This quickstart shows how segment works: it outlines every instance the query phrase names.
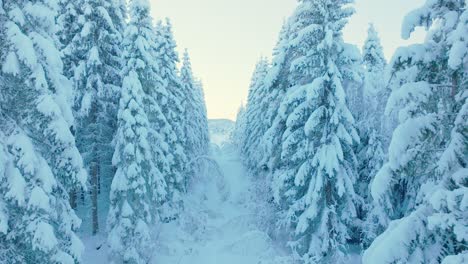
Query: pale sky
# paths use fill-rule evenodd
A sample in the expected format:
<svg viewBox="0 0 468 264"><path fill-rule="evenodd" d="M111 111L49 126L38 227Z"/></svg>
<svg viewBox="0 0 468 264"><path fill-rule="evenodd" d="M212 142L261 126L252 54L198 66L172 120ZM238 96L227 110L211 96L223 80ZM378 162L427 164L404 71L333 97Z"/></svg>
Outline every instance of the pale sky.
<svg viewBox="0 0 468 264"><path fill-rule="evenodd" d="M195 75L202 79L204 86L209 118L226 118L234 120L238 109L241 103L246 101L251 75L256 62L260 56L270 56L277 39L279 31L283 22L293 11L297 4L297 0L150 0L152 4L152 14L157 19L169 17L173 23L175 38L178 45L179 53L182 54L183 49L188 48L191 58ZM345 40L361 48L366 36L369 22L373 22L379 32L387 59L389 59L397 47L421 40L424 35L420 29L410 41L401 40L400 33L402 21L405 14L422 4L426 0L356 0L356 13L351 19L344 33Z"/></svg>

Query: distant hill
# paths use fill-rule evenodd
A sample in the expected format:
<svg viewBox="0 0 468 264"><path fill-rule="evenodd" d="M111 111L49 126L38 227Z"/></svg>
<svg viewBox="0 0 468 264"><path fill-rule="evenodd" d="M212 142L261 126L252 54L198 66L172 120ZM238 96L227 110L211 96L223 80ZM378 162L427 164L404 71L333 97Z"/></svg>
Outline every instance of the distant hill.
<svg viewBox="0 0 468 264"><path fill-rule="evenodd" d="M228 143L231 139L231 135L234 130L235 126L235 122L231 120L227 119L210 119L208 123L209 125L209 129L211 142L219 146L223 145L224 143Z"/></svg>

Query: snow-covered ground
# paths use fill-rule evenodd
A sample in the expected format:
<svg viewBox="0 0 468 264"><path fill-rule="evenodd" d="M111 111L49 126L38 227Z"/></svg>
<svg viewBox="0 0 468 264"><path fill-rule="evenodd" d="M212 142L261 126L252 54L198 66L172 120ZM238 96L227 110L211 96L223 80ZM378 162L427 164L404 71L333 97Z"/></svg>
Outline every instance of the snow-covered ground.
<svg viewBox="0 0 468 264"><path fill-rule="evenodd" d="M179 220L171 223L155 226L153 230L154 251L150 253L152 257L150 264L160 264L293 264L294 262L281 247L277 245L262 229L259 223L263 221L259 208L260 204L251 179L244 171L238 154L234 147L230 144L230 127L229 122L212 122L212 138L213 144L212 159L207 159L205 169L194 181L185 200L185 210L180 216ZM103 235L85 239L86 249L83 262L89 264L107 263L107 247ZM361 263L356 255L350 263Z"/></svg>
<svg viewBox="0 0 468 264"><path fill-rule="evenodd" d="M232 121L224 120L214 121L211 127L213 147L212 159L206 161L206 169L194 182L188 196L185 201L186 209L178 221L154 227L154 235L155 249L152 253L151 263L160 264L285 264L293 263L273 242L265 232L261 231L257 223L258 218L254 208L256 203L249 178L244 171L236 151L230 144L230 133L233 127ZM103 235L90 238L84 238L86 249L84 256L84 263L107 263L107 247Z"/></svg>
<svg viewBox="0 0 468 264"><path fill-rule="evenodd" d="M252 197L249 179L244 172L238 156L231 146L222 141L223 147L219 148L213 164L214 168L208 169L206 175L201 175L186 202L187 208L186 215L182 216L180 223L173 223L160 227L161 233L158 234L158 247L153 259L153 263L166 264L253 264L292 263L274 244L266 233L262 232L257 225L256 212L252 210L251 204L256 202Z"/></svg>

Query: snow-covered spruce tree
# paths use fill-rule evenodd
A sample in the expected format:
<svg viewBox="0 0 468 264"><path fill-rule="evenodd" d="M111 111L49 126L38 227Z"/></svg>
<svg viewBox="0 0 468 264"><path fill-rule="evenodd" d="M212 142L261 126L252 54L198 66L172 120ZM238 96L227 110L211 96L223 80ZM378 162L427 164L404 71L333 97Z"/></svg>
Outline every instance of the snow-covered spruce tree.
<svg viewBox="0 0 468 264"><path fill-rule="evenodd" d="M186 177L192 177L199 170L197 158L208 154L209 146L208 127L205 103L202 88L194 79L190 60L188 52L185 50L180 75L182 86L181 88L184 96L183 100L184 116L183 122L184 124L185 141L184 150L188 158L189 164L187 171L188 175Z"/></svg>
<svg viewBox="0 0 468 264"><path fill-rule="evenodd" d="M265 99L267 98L267 88L264 84L264 79L268 72L269 68L269 63L267 58L262 57L258 62L255 68L251 81L248 98L247 106L245 114L245 125L246 125L244 133L245 137L241 149L241 153L244 158L243 162L252 174L253 175L257 175L262 166L261 165L262 158L261 145L263 136L268 127L265 125L264 118L265 111L268 109L268 103Z"/></svg>
<svg viewBox="0 0 468 264"><path fill-rule="evenodd" d="M19 1L1 0L0 5L0 100L0 208L0 262L29 263L80 263L83 246L74 232L81 223L70 206L68 193L73 189L85 186L86 176L82 159L75 145L75 140L69 128L73 122L71 111L71 84L63 75L63 66L54 36L56 29L55 17L58 7L54 1Z"/></svg>
<svg viewBox="0 0 468 264"><path fill-rule="evenodd" d="M126 19L128 18L127 13L127 1L125 0L110 0L109 2L105 2L105 7L109 8L108 9L108 13L112 21L116 31L120 33L121 37L123 38L126 26Z"/></svg>
<svg viewBox="0 0 468 264"><path fill-rule="evenodd" d="M78 1L60 0L59 3L59 13L57 17L57 22L58 26L56 34L58 43L59 49L63 50L63 47L68 46L71 42L76 34L79 34L82 26L83 18L80 7L83 5L83 1L77 0ZM62 53L62 58L64 66L64 74L67 78L72 79L74 68L73 63L76 58L72 58L71 56L65 56L64 57ZM70 193L70 201L72 208L76 209L77 205L77 190L72 190ZM75 135L76 129L76 125L75 121L72 125L72 131ZM74 98L74 89L72 89L72 95ZM73 109L73 101L72 103L72 111Z"/></svg>
<svg viewBox="0 0 468 264"><path fill-rule="evenodd" d="M361 228L362 236L361 240L364 246L367 247L374 238L383 231L382 227L386 227L386 223L380 223L379 213L377 211L373 212L372 199L369 188L371 181L383 164L385 160L385 145L388 126L384 125L389 121L384 116L385 106L389 93L383 77L386 65L386 62L377 32L371 23L368 30L368 36L364 44L363 51L364 78L363 95L363 100L361 104L365 111L361 111L361 115L356 117L358 125L359 134L361 141L357 149L358 163L358 170L359 176L356 185L356 189L363 199L358 207L358 218L364 221Z"/></svg>
<svg viewBox="0 0 468 264"><path fill-rule="evenodd" d="M245 114L246 110L244 104L245 103L242 103L238 110L236 117L236 122L234 130L231 135L231 137L232 141L239 151L241 147L241 143L245 141L245 135L246 125Z"/></svg>
<svg viewBox="0 0 468 264"><path fill-rule="evenodd" d="M116 138L116 148L113 159L113 164L118 168L113 180L110 197L111 205L108 218L110 257L116 263L147 263L151 252L151 244L149 232L149 225L156 221L154 209L158 207L157 202L161 202L165 195L165 184L163 176L155 164L155 155L149 142L151 129L145 109L145 102L149 96L144 92L143 87L149 85L153 85L152 78L154 68L151 64L152 56L151 51L144 48L151 48L152 44L153 31L151 23L149 0L132 0L130 4L130 22L126 29L123 43L125 66L118 118L118 130Z"/></svg>
<svg viewBox="0 0 468 264"><path fill-rule="evenodd" d="M358 151L358 162L359 160L358 170L359 176L355 188L362 198L359 203L358 214L358 218L363 221L358 229L361 234L360 239L363 247L366 248L379 234L383 232L388 223L388 219L383 214L379 205L373 201L370 191L372 180L384 163L386 155L382 143L382 135L378 133L374 128L364 135L361 134L361 144Z"/></svg>
<svg viewBox="0 0 468 264"><path fill-rule="evenodd" d="M363 96L364 102L362 102L366 110L363 117L360 118L367 121L366 127L374 128L379 133L383 133L386 128L383 124L385 112L385 105L389 96L389 90L387 87L384 76L387 63L383 54L383 49L380 42L380 39L376 30L371 23L368 30L368 36L362 49L362 57L364 69L364 77Z"/></svg>
<svg viewBox="0 0 468 264"><path fill-rule="evenodd" d="M353 150L353 146L359 139L354 128L354 120L346 104L344 84L346 81L359 80L356 67L359 59L359 53L356 48L343 43L341 31L348 17L354 12L348 5L353 1L333 1L311 0L301 2L290 20L291 35L289 39L290 51L293 57L288 78L289 87L277 118L282 119L285 129L282 137L280 162L274 174L274 184L273 188L276 198L281 204L284 213L281 217L293 230L291 245L297 256L305 263L341 263L346 261L346 245L349 238L348 231L355 216L355 195L353 185L356 178L356 162Z"/></svg>
<svg viewBox="0 0 468 264"><path fill-rule="evenodd" d="M145 1L133 1L130 10L131 19L127 29L123 45L126 49L124 53L124 57L127 63L127 67L133 67L138 75L144 94L143 103L144 110L149 121L148 139L151 156L150 173L149 191L152 204L151 209L152 216L155 220L159 220L162 216L162 204L167 200L167 186L164 177L170 174L172 165L171 156L171 151L168 139L172 136L172 129L164 113L163 114L169 100L167 90L161 84L165 82L160 76L159 69L156 61L157 49L157 45L156 41L157 35L153 26L153 21L150 14L150 5Z"/></svg>
<svg viewBox="0 0 468 264"><path fill-rule="evenodd" d="M85 0L78 0L74 1L66 0L59 0L59 13L57 18L58 28L57 33L57 37L59 42L60 48L63 51L71 44L73 40L80 32L84 22L84 18L82 12L82 7ZM64 72L66 76L72 77L75 68L74 61L78 61L78 58L72 58L73 53L72 55L69 51L68 54L63 54Z"/></svg>
<svg viewBox="0 0 468 264"><path fill-rule="evenodd" d="M66 63L68 77L73 81L75 100L74 108L77 118L76 131L78 146L85 159L85 163L90 175L92 220L92 231L95 235L99 230L98 207L98 195L103 187L107 190L101 193L107 196L114 171L111 160L114 150L111 143L116 131L118 99L120 95L121 79L120 73L122 64L122 58L121 46L124 21L125 17L120 11L123 7L112 0L92 0L68 1L62 0L63 14L58 18L61 25L60 37L63 47L64 59Z"/></svg>
<svg viewBox="0 0 468 264"><path fill-rule="evenodd" d="M421 7L408 14L403 24L403 37L408 38L413 30L420 25L429 28L425 43L398 49L392 60L391 65L395 77L394 88L387 106L387 111L399 110L399 124L394 133L390 144L388 161L377 175L372 185L372 196L381 206L388 219L399 219L392 222L384 233L376 239L365 253L363 259L364 263L453 263L465 263L468 258L466 243L468 239L468 206L466 202L468 195L468 143L467 124L468 112L467 91L468 47L466 38L467 32L468 15L466 1L428 1Z"/></svg>
<svg viewBox="0 0 468 264"><path fill-rule="evenodd" d="M261 143L263 159L261 164L267 172L267 177L271 183L274 199L277 204L286 204L286 201L281 198L279 188L283 182L281 177L274 177L279 175L278 170L281 158L281 143L285 129L285 121L283 117L281 105L287 91L290 87L288 78L292 59L292 47L289 41L292 32L290 24L294 20L294 16L285 22L280 32L277 44L274 49L272 62L267 75L264 79L264 85L268 88L266 101L267 101L268 108L265 114L265 122L267 129L262 139Z"/></svg>
<svg viewBox="0 0 468 264"><path fill-rule="evenodd" d="M111 259L118 263L147 263L150 246L149 225L152 221L150 207L151 155L148 139L149 124L143 105L144 93L136 70L138 65L129 65L123 81L119 112L119 127L116 139L116 151L113 160L117 170L112 183L111 192L111 206L108 218L109 234L108 241L110 248Z"/></svg>
<svg viewBox="0 0 468 264"><path fill-rule="evenodd" d="M187 181L186 165L187 165L187 157L184 148L185 144L184 117L184 96L181 83L176 65L179 60L176 50L176 45L172 31L172 26L167 18L166 23L158 22L156 29L156 38L155 63L157 64L159 77L160 81L157 85L155 89L160 89L166 91L167 101L163 109L163 113L171 126L171 132L166 136L170 151L169 158L171 162L171 172L165 175L168 188L168 202L165 208L165 217L167 221L176 218L182 206L182 198L181 194L185 192Z"/></svg>
<svg viewBox="0 0 468 264"><path fill-rule="evenodd" d="M283 27L273 61L272 67L265 80L270 90L272 106L275 110L271 110L273 119L271 127L267 130L264 140L266 148L268 165L271 175L273 196L280 208L278 217L280 226L291 227L291 219L288 215L289 207L295 200L293 188L295 171L305 158L302 152L296 150L305 149L304 143L305 137L303 126L305 122L306 113L299 113L301 108L311 110L305 102L305 90L298 88L302 78L311 80L315 77L299 64L304 62L302 57L305 53L313 48L315 43L311 42L312 36L307 30L313 23L313 9L309 2L305 1L299 4L294 13ZM298 125L293 128L291 123L288 124L289 116L300 114L303 120L296 119ZM288 229L287 233L294 232Z"/></svg>
<svg viewBox="0 0 468 264"><path fill-rule="evenodd" d="M201 153L208 154L210 150L210 137L209 132L208 115L206 101L205 97L204 86L202 80L196 77L194 81L194 85L196 88L196 97L199 98L197 106L200 116L200 120L199 129L200 137L199 141L201 142L200 145Z"/></svg>
<svg viewBox="0 0 468 264"><path fill-rule="evenodd" d="M103 198L107 198L110 191L110 186L115 172L115 168L112 164L112 157L115 149L112 141L117 130L117 114L119 106L120 92L122 84L122 72L121 70L124 64L122 43L127 21L127 4L126 0L109 0L104 3L114 27L116 35L114 36L113 41L115 41L111 46L111 52L106 55L104 60L109 63L109 89L107 95L104 99L106 100L106 112L108 124L106 124L108 133L112 133L112 137L103 147L107 149L102 153L105 155L102 160L100 175L100 192Z"/></svg>

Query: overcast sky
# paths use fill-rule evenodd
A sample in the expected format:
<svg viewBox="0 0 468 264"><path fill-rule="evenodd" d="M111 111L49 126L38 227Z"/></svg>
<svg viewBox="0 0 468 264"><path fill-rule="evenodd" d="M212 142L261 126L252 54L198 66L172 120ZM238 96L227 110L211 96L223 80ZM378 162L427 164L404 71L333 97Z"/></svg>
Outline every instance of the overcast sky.
<svg viewBox="0 0 468 264"><path fill-rule="evenodd" d="M150 0L152 4L152 13L156 19L168 17L172 20L175 35L180 53L185 48L189 49L195 74L202 79L204 85L209 118L225 118L234 119L241 102L246 100L251 75L256 62L261 55L269 56L276 42L279 31L283 22L293 11L297 4L297 0ZM357 11L346 28L344 34L345 40L361 47L365 39L369 22L374 23L380 34L386 57L390 58L397 47L421 40L424 34L420 29L410 41L403 41L400 36L401 23L405 14L422 4L425 0L357 0L355 6Z"/></svg>

